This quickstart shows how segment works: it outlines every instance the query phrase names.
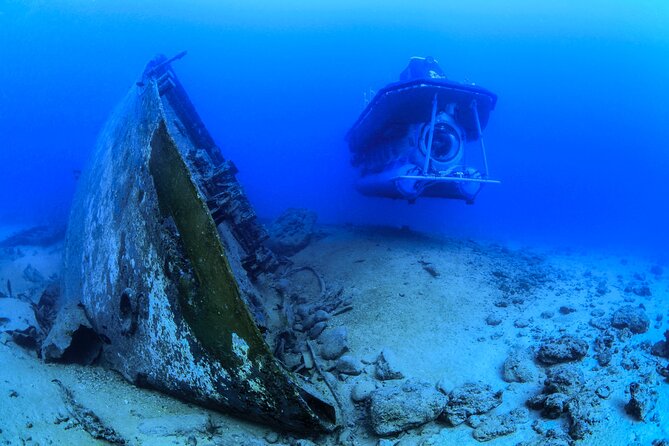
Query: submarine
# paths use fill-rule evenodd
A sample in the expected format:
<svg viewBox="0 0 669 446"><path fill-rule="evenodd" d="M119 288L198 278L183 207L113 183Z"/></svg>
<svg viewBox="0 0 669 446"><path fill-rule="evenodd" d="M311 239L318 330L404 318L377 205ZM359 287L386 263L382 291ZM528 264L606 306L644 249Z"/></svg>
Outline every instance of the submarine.
<svg viewBox="0 0 669 446"><path fill-rule="evenodd" d="M363 195L406 200L412 204L419 197L458 199L472 205L484 184L496 184L501 181L489 178L488 165L483 133L498 97L490 91L476 85L457 82L447 78L438 62L433 57L413 57L400 76L400 81L387 85L374 95L346 135L346 139L351 153L351 164L360 172L355 187Z"/></svg>

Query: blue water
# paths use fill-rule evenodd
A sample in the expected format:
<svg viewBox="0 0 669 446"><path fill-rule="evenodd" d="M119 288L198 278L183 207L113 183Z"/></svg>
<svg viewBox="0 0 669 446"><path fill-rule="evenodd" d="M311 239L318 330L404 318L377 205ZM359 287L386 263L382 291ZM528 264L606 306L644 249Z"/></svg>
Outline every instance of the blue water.
<svg viewBox="0 0 669 446"><path fill-rule="evenodd" d="M322 223L366 223L400 225L459 236L640 251L667 260L669 203L666 176L669 166L669 78L669 3L661 0L532 2L528 0L447 2L341 1L323 2L291 1L150 1L121 1L0 1L0 222L16 224L64 221L76 182L73 171L84 166L106 117L142 71L144 64L156 53L174 54L187 48L189 55L174 68L225 156L234 160L241 171L239 177L260 215L271 218L292 205L317 210ZM350 166L344 135L362 109L364 91L395 81L411 56L431 55L438 59L450 79L474 82L500 95L486 132L491 175L504 183L484 188L475 204L420 198L416 204L359 196L352 186L356 173Z"/></svg>

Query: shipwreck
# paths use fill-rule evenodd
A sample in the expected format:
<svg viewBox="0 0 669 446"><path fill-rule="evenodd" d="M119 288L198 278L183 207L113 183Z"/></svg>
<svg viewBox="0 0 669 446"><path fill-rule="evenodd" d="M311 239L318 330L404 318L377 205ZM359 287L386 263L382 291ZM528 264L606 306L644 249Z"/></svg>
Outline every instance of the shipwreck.
<svg viewBox="0 0 669 446"><path fill-rule="evenodd" d="M271 284L272 273L280 267L278 257L263 244L267 236L236 177L236 166L224 157L203 123L171 66L182 54L172 59L160 56L152 60L110 117L97 143L90 166L82 173L67 232L61 308L81 307L92 332L101 343L98 360L138 385L153 388L202 405L291 430L315 432L331 431L339 424L336 396L324 385L316 387L281 363L279 356L287 344L285 327L290 325L281 312L267 310L281 298ZM47 360L54 353L42 351Z"/></svg>

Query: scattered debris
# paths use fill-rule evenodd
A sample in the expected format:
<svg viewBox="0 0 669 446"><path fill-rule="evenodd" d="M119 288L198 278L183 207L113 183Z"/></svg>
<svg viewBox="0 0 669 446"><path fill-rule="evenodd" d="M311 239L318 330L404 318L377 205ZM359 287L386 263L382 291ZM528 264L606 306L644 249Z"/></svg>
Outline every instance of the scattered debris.
<svg viewBox="0 0 669 446"><path fill-rule="evenodd" d="M75 398L71 390L64 385L61 381L55 379L51 381L56 384L59 389L64 402L71 416L76 419L82 428L95 439L99 439L114 444L127 444L127 441L112 428L106 425L95 413L78 402Z"/></svg>

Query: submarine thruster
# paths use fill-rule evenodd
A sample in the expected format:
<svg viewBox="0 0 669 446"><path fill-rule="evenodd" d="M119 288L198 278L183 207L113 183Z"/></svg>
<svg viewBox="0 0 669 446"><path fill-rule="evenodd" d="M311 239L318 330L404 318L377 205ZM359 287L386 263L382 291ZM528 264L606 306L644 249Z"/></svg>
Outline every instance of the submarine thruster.
<svg viewBox="0 0 669 446"><path fill-rule="evenodd" d="M364 195L404 199L413 203L419 196L460 199L472 204L484 183L500 183L489 178L485 146L482 133L495 106L497 98L495 94L483 88L446 79L442 69L434 59L413 57L400 77L400 81L388 85L379 91L367 105L346 136L352 156L352 163L361 173L355 187Z"/></svg>

